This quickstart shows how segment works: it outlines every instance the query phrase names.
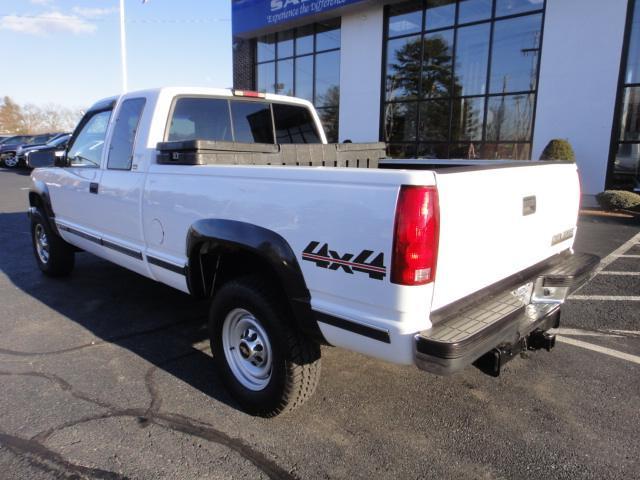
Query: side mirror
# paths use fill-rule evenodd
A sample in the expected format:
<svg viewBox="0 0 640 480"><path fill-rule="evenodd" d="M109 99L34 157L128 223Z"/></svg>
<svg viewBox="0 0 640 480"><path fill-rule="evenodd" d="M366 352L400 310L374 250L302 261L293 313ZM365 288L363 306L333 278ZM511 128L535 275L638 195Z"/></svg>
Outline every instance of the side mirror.
<svg viewBox="0 0 640 480"><path fill-rule="evenodd" d="M30 168L43 168L55 166L63 166L60 163L61 159L64 159L64 151L33 151L29 156L28 161Z"/></svg>

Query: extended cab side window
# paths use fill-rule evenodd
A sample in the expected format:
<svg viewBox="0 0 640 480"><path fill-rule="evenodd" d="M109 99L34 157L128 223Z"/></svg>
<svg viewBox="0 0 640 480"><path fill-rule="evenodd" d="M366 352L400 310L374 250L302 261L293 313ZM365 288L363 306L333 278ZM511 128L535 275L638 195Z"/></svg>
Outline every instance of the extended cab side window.
<svg viewBox="0 0 640 480"><path fill-rule="evenodd" d="M134 144L139 123L144 107L146 100L143 98L126 99L122 104L118 112L118 116L115 123L110 143L107 166L108 169L127 170L131 170Z"/></svg>
<svg viewBox="0 0 640 480"><path fill-rule="evenodd" d="M233 141L232 133L229 115L229 108L227 99L221 99L201 97L183 97L177 99L174 106L167 135L167 141L183 141L196 139L218 141Z"/></svg>
<svg viewBox="0 0 640 480"><path fill-rule="evenodd" d="M94 112L90 112L87 119L83 119L84 124L69 149L67 154L67 158L71 167L82 167L99 168L107 130L112 109Z"/></svg>

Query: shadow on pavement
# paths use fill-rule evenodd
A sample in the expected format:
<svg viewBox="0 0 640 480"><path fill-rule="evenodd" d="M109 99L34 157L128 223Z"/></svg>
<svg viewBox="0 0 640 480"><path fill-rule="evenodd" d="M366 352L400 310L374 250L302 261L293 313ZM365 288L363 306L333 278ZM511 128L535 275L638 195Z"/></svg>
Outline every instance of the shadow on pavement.
<svg viewBox="0 0 640 480"><path fill-rule="evenodd" d="M46 277L37 269L31 246L28 217L25 212L0 214L0 243L11 247L0 250L0 268L13 284L27 294L91 332L101 340L123 347L209 396L232 407L237 408L226 394L215 372L212 358L194 345L205 340L208 346L208 334L206 324L208 301L199 301L178 291L86 253L76 253L76 268L70 277L59 279ZM62 351L71 351L88 347L76 344L65 343ZM44 341L40 352L23 352L28 353L52 352ZM12 353L6 343L0 351Z"/></svg>

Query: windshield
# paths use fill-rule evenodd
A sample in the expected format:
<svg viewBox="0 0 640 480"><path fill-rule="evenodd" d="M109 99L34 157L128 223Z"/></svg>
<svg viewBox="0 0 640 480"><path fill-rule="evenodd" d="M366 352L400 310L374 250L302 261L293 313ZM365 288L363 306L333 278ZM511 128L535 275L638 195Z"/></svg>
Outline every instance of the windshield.
<svg viewBox="0 0 640 480"><path fill-rule="evenodd" d="M24 143L33 137L29 136L16 136L9 139L5 142L7 145L12 144L17 144Z"/></svg>
<svg viewBox="0 0 640 480"><path fill-rule="evenodd" d="M48 142L47 145L54 146L59 146L65 144L68 140L70 136L71 135L63 135Z"/></svg>

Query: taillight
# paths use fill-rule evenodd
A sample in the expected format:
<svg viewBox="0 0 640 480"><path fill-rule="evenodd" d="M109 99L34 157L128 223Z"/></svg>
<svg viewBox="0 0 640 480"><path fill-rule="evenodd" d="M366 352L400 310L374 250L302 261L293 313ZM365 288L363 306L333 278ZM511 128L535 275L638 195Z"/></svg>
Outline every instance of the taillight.
<svg viewBox="0 0 640 480"><path fill-rule="evenodd" d="M436 187L414 186L401 186L396 211L393 253L391 279L392 283L403 285L423 285L431 282L435 279L439 234L439 217L438 196Z"/></svg>

